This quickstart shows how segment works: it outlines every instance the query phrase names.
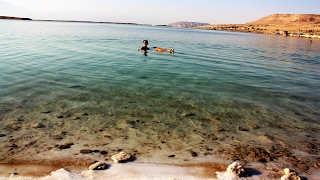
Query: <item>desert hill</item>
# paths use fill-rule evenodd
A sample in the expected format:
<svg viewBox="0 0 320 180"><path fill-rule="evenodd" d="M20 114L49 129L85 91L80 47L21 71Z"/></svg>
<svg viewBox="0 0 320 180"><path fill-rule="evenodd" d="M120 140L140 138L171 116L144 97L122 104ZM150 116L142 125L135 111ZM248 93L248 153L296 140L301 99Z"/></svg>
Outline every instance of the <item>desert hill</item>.
<svg viewBox="0 0 320 180"><path fill-rule="evenodd" d="M247 24L256 25L299 25L297 24L305 25L316 24L320 24L320 15L314 14L273 14L268 16L267 16L252 22L247 23Z"/></svg>
<svg viewBox="0 0 320 180"><path fill-rule="evenodd" d="M262 18L255 21L249 22L245 24L214 24L194 27L196 28L212 30L221 30L241 32L268 34L276 34L278 35L284 32L289 35L296 36L299 34L299 38L302 35L308 37L320 37L320 15L316 14L273 14Z"/></svg>

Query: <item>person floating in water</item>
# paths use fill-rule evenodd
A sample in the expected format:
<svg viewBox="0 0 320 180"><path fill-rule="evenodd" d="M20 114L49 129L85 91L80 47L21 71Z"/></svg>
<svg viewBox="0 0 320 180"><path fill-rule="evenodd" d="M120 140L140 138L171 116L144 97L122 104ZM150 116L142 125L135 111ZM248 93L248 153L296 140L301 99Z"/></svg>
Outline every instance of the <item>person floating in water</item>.
<svg viewBox="0 0 320 180"><path fill-rule="evenodd" d="M170 49L155 47L151 47L157 52L168 52L171 53L169 54L174 53L174 48ZM138 51L141 50L145 51L150 50L150 48L146 46L148 46L148 40L143 40L143 45L142 47L137 49Z"/></svg>

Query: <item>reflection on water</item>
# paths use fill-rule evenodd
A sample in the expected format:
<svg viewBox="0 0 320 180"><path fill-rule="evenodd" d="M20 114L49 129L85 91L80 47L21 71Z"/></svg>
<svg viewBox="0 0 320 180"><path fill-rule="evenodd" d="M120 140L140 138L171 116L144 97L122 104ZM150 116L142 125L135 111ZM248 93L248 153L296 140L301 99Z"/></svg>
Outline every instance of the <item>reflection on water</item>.
<svg viewBox="0 0 320 180"><path fill-rule="evenodd" d="M175 163L193 160L189 153L190 149L199 153L199 158L218 157L234 160L230 153L234 146L243 145L253 147L294 149L319 156L314 147L319 147L319 61L319 43L310 44L304 39L279 37L262 35L157 27L71 23L23 22L12 21L0 21L1 35L0 90L0 134L2 162L17 158L23 159L47 157L46 159L65 156L79 156L79 149L108 150L110 154L121 149L134 153L138 157L136 161L167 161L167 156L175 154L175 159L169 162ZM175 47L175 54L148 52L143 55L136 51L142 39L148 39L151 46ZM60 153L59 144L74 143L71 148ZM101 154L92 154L97 158L106 156Z"/></svg>

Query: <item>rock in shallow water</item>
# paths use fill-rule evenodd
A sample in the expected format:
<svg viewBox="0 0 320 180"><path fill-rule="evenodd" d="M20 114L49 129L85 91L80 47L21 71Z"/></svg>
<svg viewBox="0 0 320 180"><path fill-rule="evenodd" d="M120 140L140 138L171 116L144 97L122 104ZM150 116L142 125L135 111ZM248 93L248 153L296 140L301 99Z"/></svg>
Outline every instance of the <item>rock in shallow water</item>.
<svg viewBox="0 0 320 180"><path fill-rule="evenodd" d="M51 110L45 110L40 112L43 114L46 114L51 113Z"/></svg>
<svg viewBox="0 0 320 180"><path fill-rule="evenodd" d="M208 134L208 138L211 140L217 140L217 138L214 134L210 134L209 136Z"/></svg>
<svg viewBox="0 0 320 180"><path fill-rule="evenodd" d="M190 151L190 152L192 156L193 157L197 157L199 155L195 152L193 151Z"/></svg>
<svg viewBox="0 0 320 180"><path fill-rule="evenodd" d="M219 132L224 131L225 131L225 129L218 127L214 129L217 131L221 131Z"/></svg>
<svg viewBox="0 0 320 180"><path fill-rule="evenodd" d="M104 170L108 168L108 165L103 162L97 162L89 166L89 170Z"/></svg>
<svg viewBox="0 0 320 180"><path fill-rule="evenodd" d="M111 155L111 159L116 163L123 162L130 160L132 156L130 154L123 152L121 152L112 156Z"/></svg>
<svg viewBox="0 0 320 180"><path fill-rule="evenodd" d="M185 113L181 114L182 117L186 117L195 116L197 114L193 113L189 112L191 113Z"/></svg>
<svg viewBox="0 0 320 180"><path fill-rule="evenodd" d="M72 145L74 145L74 143L67 143L65 144L59 145L58 148L61 149L66 149L71 148Z"/></svg>
<svg viewBox="0 0 320 180"><path fill-rule="evenodd" d="M33 128L39 128L46 127L41 123L37 123L31 126Z"/></svg>
<svg viewBox="0 0 320 180"><path fill-rule="evenodd" d="M241 131L249 131L249 129L245 127L238 127L238 130Z"/></svg>
<svg viewBox="0 0 320 180"><path fill-rule="evenodd" d="M104 155L108 154L108 152L104 150L102 150L101 152L100 150L100 154Z"/></svg>
<svg viewBox="0 0 320 180"><path fill-rule="evenodd" d="M249 124L248 126L252 129L259 129L259 126L254 124Z"/></svg>
<svg viewBox="0 0 320 180"><path fill-rule="evenodd" d="M93 151L89 149L82 149L81 148L80 153L85 154L91 153Z"/></svg>

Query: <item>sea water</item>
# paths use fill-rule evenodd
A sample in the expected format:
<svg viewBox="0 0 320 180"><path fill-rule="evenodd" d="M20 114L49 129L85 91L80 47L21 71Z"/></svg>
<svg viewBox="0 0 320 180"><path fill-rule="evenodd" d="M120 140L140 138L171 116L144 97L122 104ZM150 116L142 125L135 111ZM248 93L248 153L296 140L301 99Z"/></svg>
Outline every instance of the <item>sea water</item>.
<svg viewBox="0 0 320 180"><path fill-rule="evenodd" d="M226 158L226 154L222 153L232 145L238 144L262 147L281 146L297 152L315 157L319 156L319 106L320 91L319 76L320 42L311 44L305 39L244 33L163 27L84 23L17 21L2 20L0 25L0 132L1 162L14 162L18 159L22 161L31 162L36 159L50 159L86 157L100 159L114 154L119 151L126 151L135 155L136 161L176 163L181 162L192 162L202 158L212 162L216 158ZM151 49L146 54L136 49L141 47L143 39L149 40L149 47L175 48L175 54L153 52ZM84 154L79 153L80 149L107 151L107 155L98 153ZM61 148L63 144L72 145L67 149ZM191 150L198 153L189 155Z"/></svg>

